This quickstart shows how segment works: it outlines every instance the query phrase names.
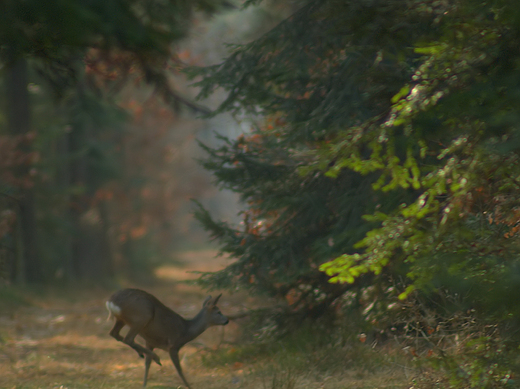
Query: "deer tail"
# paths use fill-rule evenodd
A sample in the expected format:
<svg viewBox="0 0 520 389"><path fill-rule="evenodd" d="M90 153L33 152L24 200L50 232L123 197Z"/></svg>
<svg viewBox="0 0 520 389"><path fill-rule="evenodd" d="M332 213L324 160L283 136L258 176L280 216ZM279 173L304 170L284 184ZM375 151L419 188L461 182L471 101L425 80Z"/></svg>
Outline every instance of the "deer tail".
<svg viewBox="0 0 520 389"><path fill-rule="evenodd" d="M113 313L112 313L110 301L107 301L106 303L106 307L108 311L108 314L107 321L111 321L109 320L113 317Z"/></svg>

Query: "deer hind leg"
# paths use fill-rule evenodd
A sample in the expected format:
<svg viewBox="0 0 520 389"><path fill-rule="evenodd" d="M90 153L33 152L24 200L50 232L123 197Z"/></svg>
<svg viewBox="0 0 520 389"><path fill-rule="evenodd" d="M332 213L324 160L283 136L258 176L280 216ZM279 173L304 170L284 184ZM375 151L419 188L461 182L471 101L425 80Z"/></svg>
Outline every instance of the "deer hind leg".
<svg viewBox="0 0 520 389"><path fill-rule="evenodd" d="M149 371L150 366L152 361L152 357L151 356L147 354L145 358L145 370L144 377L143 388L146 387L147 383L147 379ZM154 348L152 347L147 343L146 346L150 351L153 351Z"/></svg>
<svg viewBox="0 0 520 389"><path fill-rule="evenodd" d="M169 352L172 361L179 375L187 388L191 389L191 388L183 374L178 355L179 350L171 348Z"/></svg>
<svg viewBox="0 0 520 389"><path fill-rule="evenodd" d="M121 320L116 320L114 326L110 332L110 336L121 342L123 341L123 337L120 334L121 329L124 327L125 323Z"/></svg>
<svg viewBox="0 0 520 389"><path fill-rule="evenodd" d="M135 337L137 336L144 326L136 326L130 327L130 329L126 335L123 339L122 342L128 345L134 349L142 359L145 355L149 356L159 365L161 365L160 358L151 350L140 345L134 341Z"/></svg>
<svg viewBox="0 0 520 389"><path fill-rule="evenodd" d="M130 330L128 334L123 338L120 333L121 329L125 326L126 323L124 321L117 319L112 329L109 334L118 341L122 342L128 345L134 349L138 353L141 358L144 358L144 355L146 352L144 348L138 344L134 342L134 337L135 339L136 334L129 338L129 335L132 335Z"/></svg>

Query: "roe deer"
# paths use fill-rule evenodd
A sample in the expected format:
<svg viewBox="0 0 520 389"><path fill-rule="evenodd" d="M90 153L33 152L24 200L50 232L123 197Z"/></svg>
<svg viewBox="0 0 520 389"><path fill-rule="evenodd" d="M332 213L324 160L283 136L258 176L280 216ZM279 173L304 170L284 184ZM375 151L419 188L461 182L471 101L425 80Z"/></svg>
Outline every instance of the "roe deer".
<svg viewBox="0 0 520 389"><path fill-rule="evenodd" d="M163 304L154 296L144 291L136 289L123 289L113 294L106 303L110 318L113 314L115 318L115 324L110 333L113 338L126 344L135 349L141 358L145 357L145 370L143 388L147 383L147 377L152 360L161 365L159 357L153 351L155 347L169 352L172 361L181 379L187 387L191 388L183 374L178 354L181 347L201 334L210 326L225 325L230 321L220 311L216 305L221 295L213 299L208 295L201 310L192 320L185 319ZM136 344L134 340L138 334L145 340L146 347ZM126 324L130 329L124 338L120 335L120 331Z"/></svg>

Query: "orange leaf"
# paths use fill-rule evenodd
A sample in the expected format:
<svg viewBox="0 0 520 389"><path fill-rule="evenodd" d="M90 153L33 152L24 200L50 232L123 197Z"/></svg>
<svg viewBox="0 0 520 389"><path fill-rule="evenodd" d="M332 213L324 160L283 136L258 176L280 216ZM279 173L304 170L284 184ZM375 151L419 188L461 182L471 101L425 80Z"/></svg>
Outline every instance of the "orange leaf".
<svg viewBox="0 0 520 389"><path fill-rule="evenodd" d="M297 300L297 296L295 292L296 291L291 290L286 296L286 299L289 305L293 305Z"/></svg>
<svg viewBox="0 0 520 389"><path fill-rule="evenodd" d="M137 239L140 238L146 234L146 227L144 226L139 226L132 229L131 228L130 234L133 239Z"/></svg>
<svg viewBox="0 0 520 389"><path fill-rule="evenodd" d="M184 61L188 60L191 56L191 52L188 50L184 50L178 53L178 58Z"/></svg>

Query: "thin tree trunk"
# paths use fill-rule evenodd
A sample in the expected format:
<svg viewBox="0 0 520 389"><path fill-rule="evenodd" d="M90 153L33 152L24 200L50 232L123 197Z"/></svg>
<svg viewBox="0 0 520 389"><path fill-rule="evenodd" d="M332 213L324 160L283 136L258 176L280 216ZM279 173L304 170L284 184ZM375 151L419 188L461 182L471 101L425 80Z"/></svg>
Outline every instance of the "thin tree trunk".
<svg viewBox="0 0 520 389"><path fill-rule="evenodd" d="M66 280L73 282L77 281L77 274L75 268L73 250L73 238L74 232L69 228L73 225L70 205L72 201L72 196L70 195L71 179L70 152L69 135L70 134L66 133L58 140L57 147L58 160L62 161L57 167L57 185L63 193L68 193L64 195L64 203L63 214L67 227L62 232L61 236L64 249L64 258L62 258L62 264Z"/></svg>
<svg viewBox="0 0 520 389"><path fill-rule="evenodd" d="M73 227L72 232L72 254L71 269L78 279L88 278L85 269L91 255L91 243L89 240L89 235L82 218L89 209L88 198L87 200L88 170L86 158L83 152L86 142L84 130L79 123L76 123L68 135L68 142L72 158L69 171L70 173L70 184L77 188L84 188L81 193L71 196L70 201L70 216Z"/></svg>
<svg viewBox="0 0 520 389"><path fill-rule="evenodd" d="M114 276L113 260L109 244L109 229L108 212L105 204L95 204L93 199L98 188L93 172L89 168L89 156L86 150L87 145L91 143L94 137L91 123L85 122L79 122L74 124L69 135L69 142L70 152L73 157L70 167L70 181L73 186L84 188L81 194L72 196L70 212L74 228L73 244L72 244L74 268L78 278L91 281L98 281L110 278ZM80 100L88 97L83 95L85 92L80 82L78 89L78 96ZM83 109L82 104L79 104L79 109Z"/></svg>
<svg viewBox="0 0 520 389"><path fill-rule="evenodd" d="M115 276L114 260L114 255L110 237L110 221L108 207L106 201L102 200L98 207L100 215L100 219L102 228L101 236L102 240L102 254L105 259L103 262L103 272L107 277L112 278Z"/></svg>
<svg viewBox="0 0 520 389"><path fill-rule="evenodd" d="M24 237L22 222L22 215L18 206L17 208L17 213L16 228L14 232L15 240L15 244L14 248L15 252L15 264L14 268L16 272L14 279L18 285L24 285L27 279L26 272L24 242L23 235Z"/></svg>
<svg viewBox="0 0 520 389"><path fill-rule="evenodd" d="M32 188L24 187L20 191L19 216L20 220L23 251L19 249L17 254L18 264L22 267L25 274L21 273L21 277L25 277L27 282L35 283L43 281L43 276L38 247L37 243L36 212L34 192ZM16 136L28 134L31 129L30 118L30 106L28 90L28 74L27 61L23 58L17 58L8 65L6 71L6 81L7 111L8 123L12 134ZM17 173L21 177L28 177L30 172L31 166L26 165L19 168ZM22 152L31 152L30 146L25 146Z"/></svg>

